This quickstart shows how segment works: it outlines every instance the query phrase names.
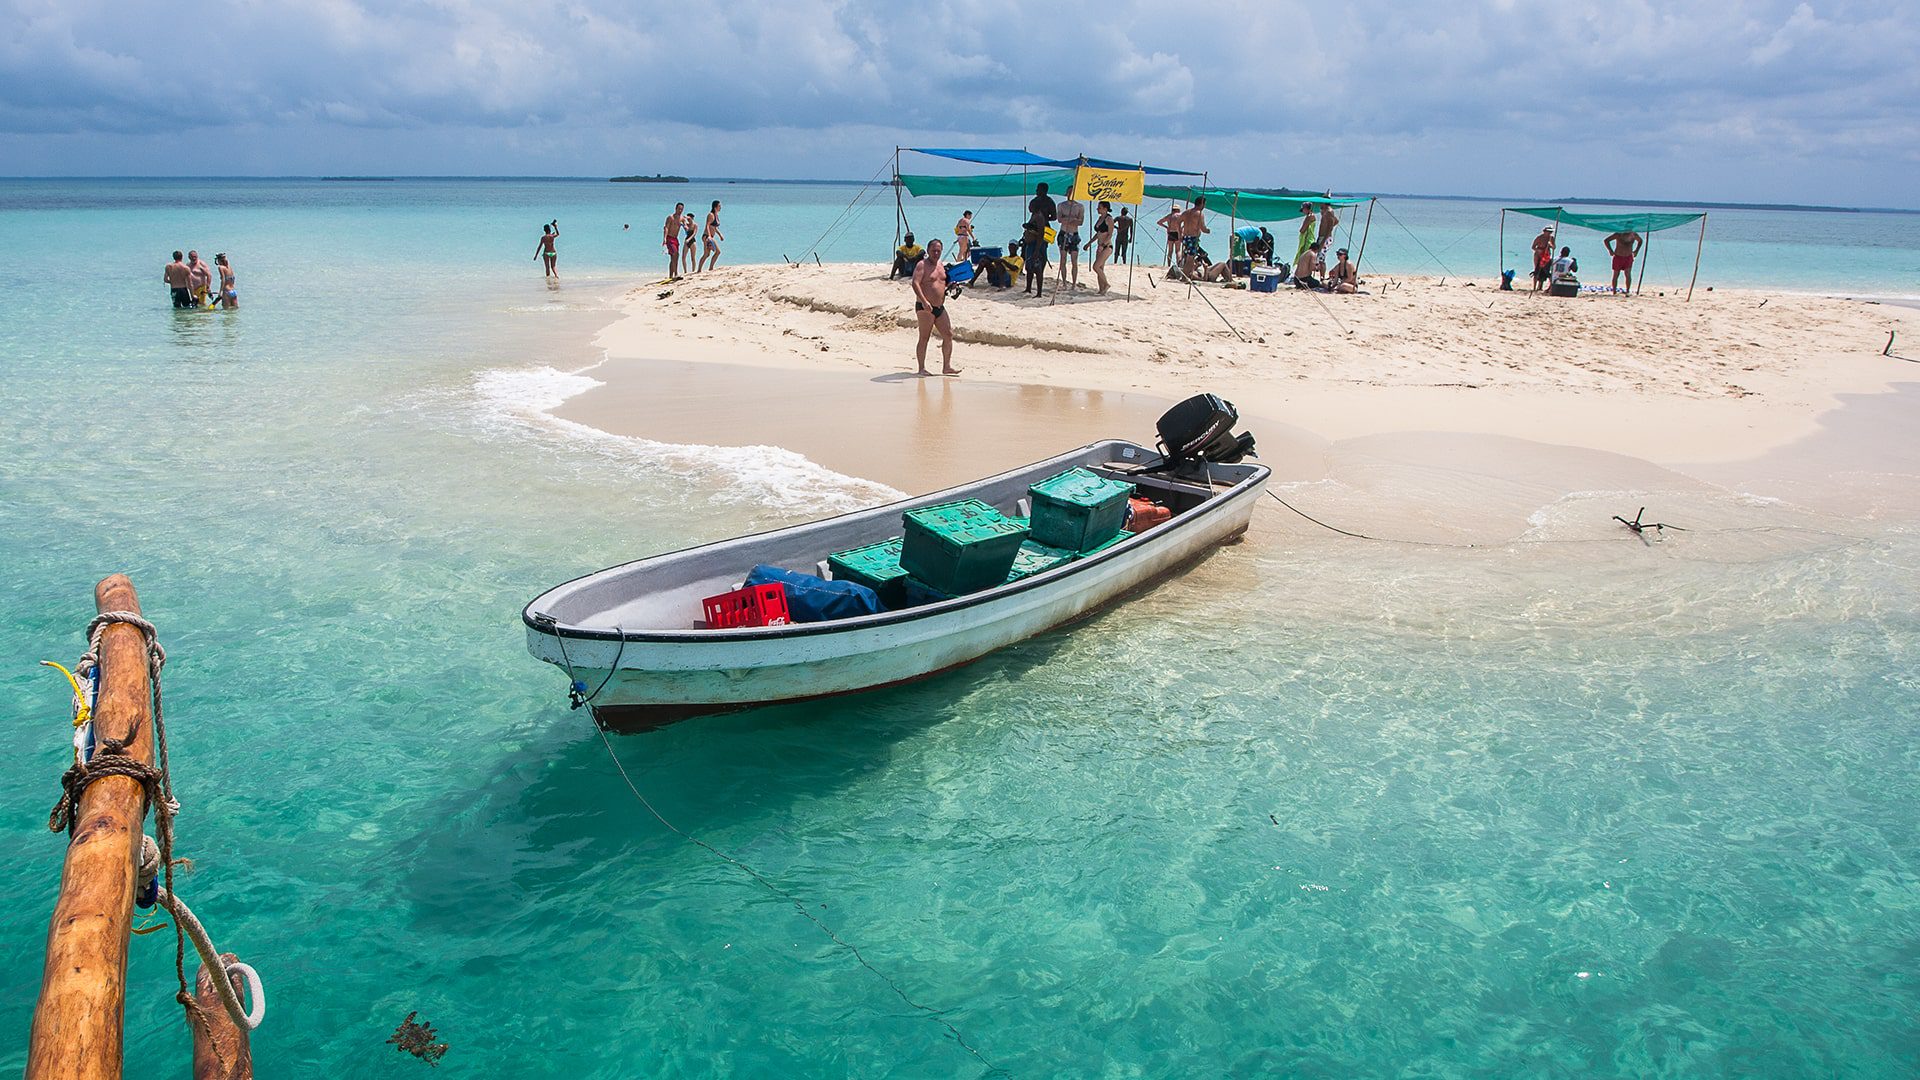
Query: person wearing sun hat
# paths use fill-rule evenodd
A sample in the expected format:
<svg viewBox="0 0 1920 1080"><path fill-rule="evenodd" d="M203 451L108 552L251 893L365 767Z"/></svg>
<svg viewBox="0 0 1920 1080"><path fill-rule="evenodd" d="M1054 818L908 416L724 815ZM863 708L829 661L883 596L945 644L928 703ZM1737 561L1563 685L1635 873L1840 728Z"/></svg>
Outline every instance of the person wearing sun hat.
<svg viewBox="0 0 1920 1080"><path fill-rule="evenodd" d="M1546 225L1532 241L1533 262L1532 291L1537 292L1547 283L1551 275L1550 265L1552 261L1555 236L1555 229L1553 225Z"/></svg>

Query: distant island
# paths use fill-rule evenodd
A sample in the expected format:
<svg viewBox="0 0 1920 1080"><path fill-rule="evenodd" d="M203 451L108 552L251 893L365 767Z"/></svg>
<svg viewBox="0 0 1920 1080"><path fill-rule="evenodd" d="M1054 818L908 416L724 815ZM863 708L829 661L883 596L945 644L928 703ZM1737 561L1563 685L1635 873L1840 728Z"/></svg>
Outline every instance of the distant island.
<svg viewBox="0 0 1920 1080"><path fill-rule="evenodd" d="M689 183L688 178L683 176L674 176L662 174L656 174L651 176L637 175L618 176L610 178L610 182L623 183Z"/></svg>
<svg viewBox="0 0 1920 1080"><path fill-rule="evenodd" d="M395 178L391 177L356 176L324 176L319 179L325 182L395 182Z"/></svg>

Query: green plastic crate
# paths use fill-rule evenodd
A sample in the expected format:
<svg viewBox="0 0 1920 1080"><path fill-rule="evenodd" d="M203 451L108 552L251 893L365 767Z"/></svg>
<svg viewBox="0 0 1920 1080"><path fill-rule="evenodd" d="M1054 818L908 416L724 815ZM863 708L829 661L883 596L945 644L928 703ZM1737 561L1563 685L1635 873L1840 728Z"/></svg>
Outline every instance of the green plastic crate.
<svg viewBox="0 0 1920 1080"><path fill-rule="evenodd" d="M1011 582L1052 569L1077 557L1073 551L1049 547L1030 540L1020 546L1006 580Z"/></svg>
<svg viewBox="0 0 1920 1080"><path fill-rule="evenodd" d="M1028 539L1028 526L1007 518L983 501L968 500L916 509L905 513L901 565L913 578L940 593L960 595L1004 583L1022 543Z"/></svg>
<svg viewBox="0 0 1920 1080"><path fill-rule="evenodd" d="M1081 554L1085 556L1091 556L1114 546L1133 536L1132 532L1122 529L1111 538L1092 549Z"/></svg>
<svg viewBox="0 0 1920 1080"><path fill-rule="evenodd" d="M897 537L886 541L828 555L828 562L834 579L852 581L873 589L886 607L900 606L904 599L904 584L908 572L900 565L904 539Z"/></svg>
<svg viewBox="0 0 1920 1080"><path fill-rule="evenodd" d="M1036 542L1077 552L1091 551L1110 540L1120 529L1124 522L1127 500L1135 488L1131 483L1101 477L1084 468L1076 468L1031 485L1029 491L1032 501L1031 535Z"/></svg>

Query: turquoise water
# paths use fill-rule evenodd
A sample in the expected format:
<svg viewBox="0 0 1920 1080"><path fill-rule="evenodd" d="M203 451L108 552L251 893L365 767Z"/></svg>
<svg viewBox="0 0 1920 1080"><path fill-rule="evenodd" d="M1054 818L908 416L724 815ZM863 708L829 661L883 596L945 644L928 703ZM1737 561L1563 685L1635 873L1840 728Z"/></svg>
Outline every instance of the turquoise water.
<svg viewBox="0 0 1920 1080"><path fill-rule="evenodd" d="M609 184L212 184L0 184L0 241L43 254L0 271L19 303L0 315L0 716L1 852L18 882L0 920L7 985L0 1067L20 1068L61 850L42 825L65 758L64 691L34 660L76 656L98 576L129 570L170 649L167 693L190 903L268 979L272 1010L254 1046L261 1076L420 1074L383 1041L415 1009L452 1045L442 1071L475 1076L1319 1076L1907 1076L1919 1056L1920 538L1901 520L1862 524L1729 495L1645 492L1668 519L1809 531L1679 534L1663 542L1441 550L1358 544L1262 515L1255 540L1070 634L1047 635L939 681L858 699L698 721L613 743L638 786L669 821L752 864L963 1035L977 1058L768 890L654 821L624 787L557 673L525 656L517 609L547 584L614 561L882 497L876 488L764 450L711 454L540 424L532 408L557 391L543 365L569 369L646 253L612 222L641 215L634 190ZM171 998L171 942L138 940L126 1021L133 1060L149 1071L182 1070L188 1041ZM157 281L166 251L233 251L246 305L240 312L173 313ZM851 190L739 187L731 218L741 259L771 258L754 224L830 220ZM531 258L539 220L561 217L564 285L549 291ZM1595 508L1576 498L1540 508L1540 535L1576 533ZM1359 515L1377 495L1320 488L1315 505Z"/></svg>

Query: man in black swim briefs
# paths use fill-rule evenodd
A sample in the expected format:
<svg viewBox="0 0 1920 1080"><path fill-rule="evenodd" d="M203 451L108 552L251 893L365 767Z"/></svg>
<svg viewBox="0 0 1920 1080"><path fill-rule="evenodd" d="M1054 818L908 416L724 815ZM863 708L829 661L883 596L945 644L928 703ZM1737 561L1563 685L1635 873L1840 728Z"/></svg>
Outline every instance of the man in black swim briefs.
<svg viewBox="0 0 1920 1080"><path fill-rule="evenodd" d="M184 261L183 252L176 250L173 254L173 261L163 269L163 281L170 290L173 307L177 309L194 307L190 284L190 270Z"/></svg>
<svg viewBox="0 0 1920 1080"><path fill-rule="evenodd" d="M955 376L961 372L952 366L953 335L951 323L944 305L947 286L947 271L941 261L942 241L936 238L929 241L925 254L916 266L911 280L915 301L915 314L919 332L916 353L918 373L923 376L931 374L927 369L927 349L932 333L936 330L941 334L942 375Z"/></svg>

